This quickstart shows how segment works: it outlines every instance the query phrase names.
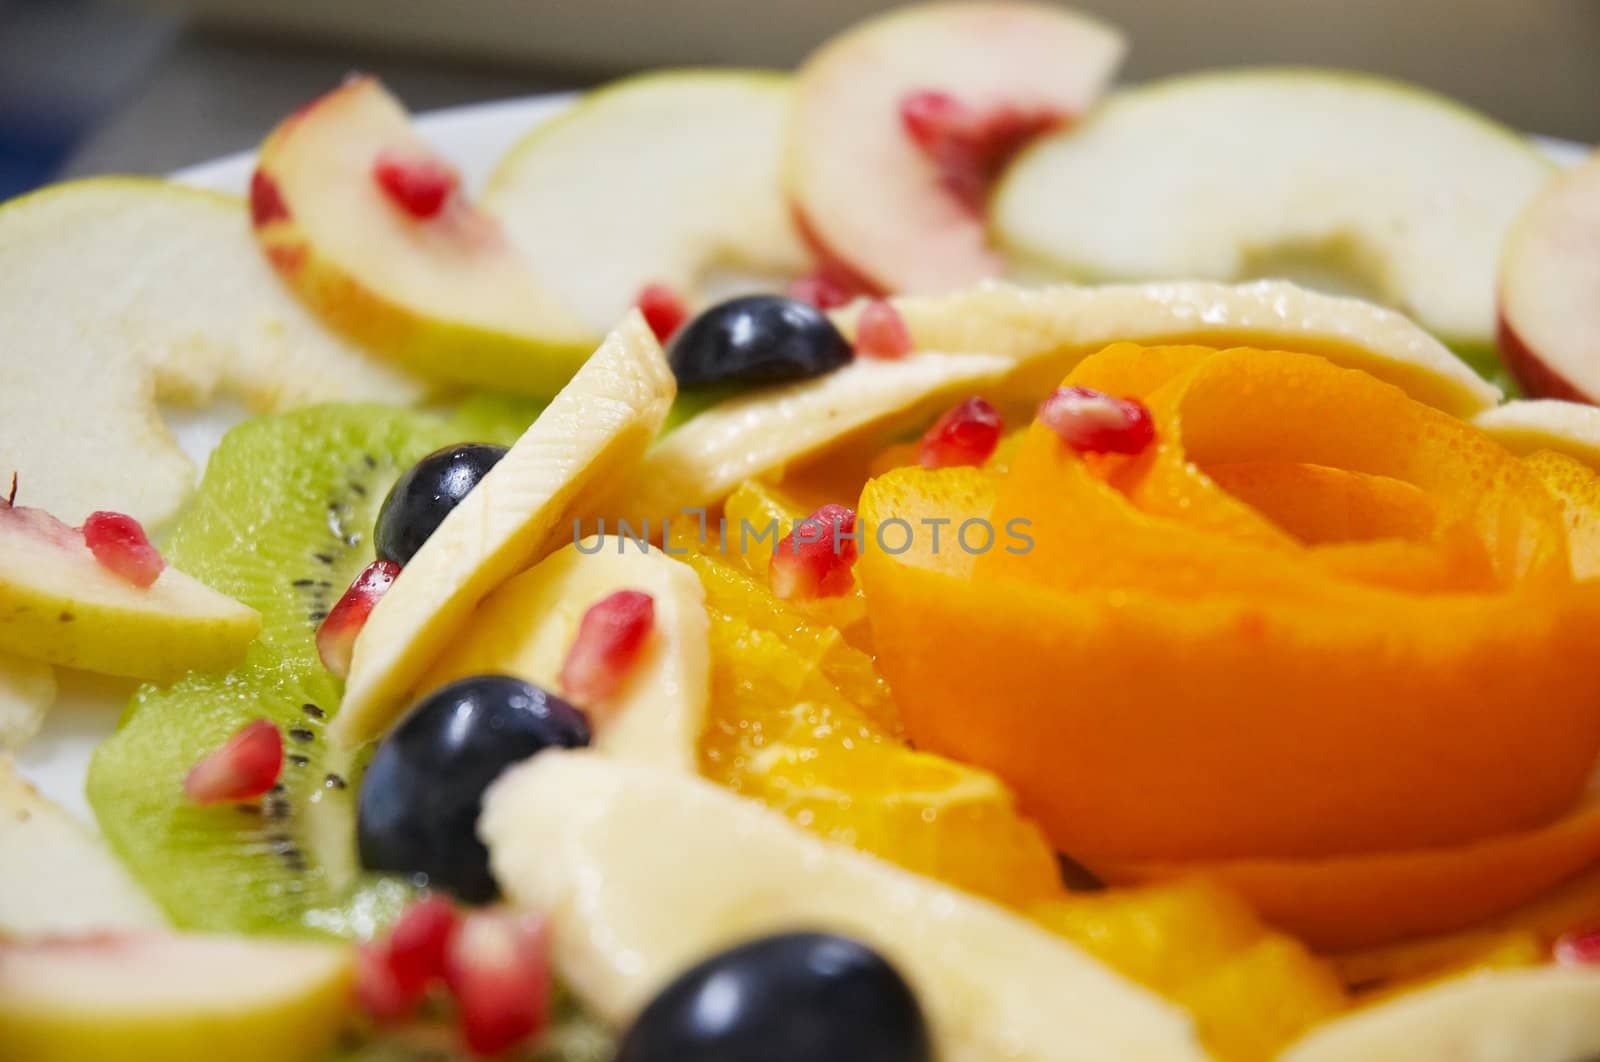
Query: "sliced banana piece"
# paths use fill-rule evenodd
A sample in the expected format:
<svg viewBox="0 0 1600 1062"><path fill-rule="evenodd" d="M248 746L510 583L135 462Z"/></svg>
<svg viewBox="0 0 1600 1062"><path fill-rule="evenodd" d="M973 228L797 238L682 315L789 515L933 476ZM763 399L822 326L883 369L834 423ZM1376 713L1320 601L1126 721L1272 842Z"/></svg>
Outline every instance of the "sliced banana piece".
<svg viewBox="0 0 1600 1062"><path fill-rule="evenodd" d="M509 772L489 790L480 827L497 881L515 902L552 915L556 971L604 1020L623 1025L676 973L723 947L761 934L807 927L843 932L877 948L906 975L929 1017L940 1062L1146 1062L1205 1059L1189 1016L1180 1008L1124 979L1068 943L1007 911L860 853L811 836L778 813L697 777L635 765L587 752L546 753Z"/></svg>
<svg viewBox="0 0 1600 1062"><path fill-rule="evenodd" d="M1449 349L1402 314L1356 299L1324 295L1279 280L1234 284L1191 282L1025 288L994 281L955 295L895 298L919 350L991 353L1016 362L1012 388L1031 401L1059 382L1078 360L1112 342L1193 342L1216 346L1255 345L1321 355L1342 366L1359 369L1402 388L1413 397L1462 418L1498 404L1502 395ZM857 306L838 313L840 326L853 337Z"/></svg>
<svg viewBox="0 0 1600 1062"><path fill-rule="evenodd" d="M854 434L874 428L888 430L935 416L944 406L999 382L1012 367L1011 359L980 353L920 354L894 361L860 358L828 375L797 383L758 389L718 404L689 420L662 440L642 462L622 498L626 516L658 526L661 520L678 517L682 509L718 502L743 481L777 471L791 463L812 456Z"/></svg>
<svg viewBox="0 0 1600 1062"><path fill-rule="evenodd" d="M630 761L693 773L696 769L698 738L706 716L710 668L707 613L703 586L692 568L634 540L612 536L594 536L560 550L501 586L482 602L418 688L432 690L458 678L487 673L511 674L546 689L560 691L558 676L586 609L617 590L637 590L650 594L654 602L654 629L649 642L597 728L595 744L601 751Z"/></svg>
<svg viewBox="0 0 1600 1062"><path fill-rule="evenodd" d="M504 581L552 551L580 520L605 512L620 480L632 470L661 426L676 393L675 379L651 330L635 310L613 331L522 437L430 537L374 609L357 640L342 706L327 730L331 740L351 746L381 734L396 717L410 693L477 604Z"/></svg>
<svg viewBox="0 0 1600 1062"><path fill-rule="evenodd" d="M17 751L37 733L57 694L57 687L53 668L43 662L0 651L0 751Z"/></svg>
<svg viewBox="0 0 1600 1062"><path fill-rule="evenodd" d="M99 838L67 812L41 795L22 777L8 757L0 756L0 851L5 869L0 875L0 934L53 934L105 929L147 928L165 926L165 917Z"/></svg>
<svg viewBox="0 0 1600 1062"><path fill-rule="evenodd" d="M1600 970L1549 967L1482 972L1419 989L1321 1026L1285 1053L1281 1062L1370 1062L1377 1059L1409 1062L1572 1062L1600 1054Z"/></svg>
<svg viewBox="0 0 1600 1062"><path fill-rule="evenodd" d="M1535 400L1515 400L1481 413L1472 420L1475 425L1515 454L1524 455L1544 448L1562 453L1600 470L1600 407L1556 399Z"/></svg>

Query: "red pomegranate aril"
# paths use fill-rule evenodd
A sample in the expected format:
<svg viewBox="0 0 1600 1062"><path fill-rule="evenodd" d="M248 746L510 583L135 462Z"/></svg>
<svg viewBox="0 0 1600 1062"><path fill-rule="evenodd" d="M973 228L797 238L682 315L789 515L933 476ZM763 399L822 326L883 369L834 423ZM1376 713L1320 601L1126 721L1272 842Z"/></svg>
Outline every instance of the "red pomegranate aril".
<svg viewBox="0 0 1600 1062"><path fill-rule="evenodd" d="M426 995L427 984L411 985L403 983L393 966L387 942L381 939L359 945L356 950L354 992L357 1004L368 1016L382 1024L398 1023L410 1017Z"/></svg>
<svg viewBox="0 0 1600 1062"><path fill-rule="evenodd" d="M426 220L437 217L459 185L459 175L447 164L430 156L387 151L380 154L373 166L373 178L391 202L415 219Z"/></svg>
<svg viewBox="0 0 1600 1062"><path fill-rule="evenodd" d="M854 298L856 293L849 284L822 270L796 278L787 287L788 296L825 311L844 306Z"/></svg>
<svg viewBox="0 0 1600 1062"><path fill-rule="evenodd" d="M1557 963L1564 965L1593 965L1600 964L1600 926L1595 926L1586 929L1567 933L1556 939L1552 949L1552 956Z"/></svg>
<svg viewBox="0 0 1600 1062"><path fill-rule="evenodd" d="M83 529L84 541L100 565L137 587L146 588L155 582L165 567L165 561L151 543L137 520L121 513L98 511L88 516Z"/></svg>
<svg viewBox="0 0 1600 1062"><path fill-rule="evenodd" d="M585 612L565 659L559 678L563 691L584 707L593 708L605 704L620 688L635 666L654 627L654 602L651 595L637 590L619 590L603 598Z"/></svg>
<svg viewBox="0 0 1600 1062"><path fill-rule="evenodd" d="M186 796L193 804L204 805L255 800L270 791L280 776L284 759L282 736L277 726L268 720L260 719L247 724L219 748L194 765L186 775L183 785Z"/></svg>
<svg viewBox="0 0 1600 1062"><path fill-rule="evenodd" d="M1052 392L1039 408L1039 419L1075 451L1082 453L1111 453L1129 455L1141 453L1155 440L1155 426L1148 409L1136 399L1117 398L1092 389L1080 387L1064 387Z"/></svg>
<svg viewBox="0 0 1600 1062"><path fill-rule="evenodd" d="M319 657L331 673L342 679L348 675L355 641L377 601L386 593L402 569L399 565L387 560L377 560L368 565L339 599L318 627L316 641Z"/></svg>
<svg viewBox="0 0 1600 1062"><path fill-rule="evenodd" d="M686 304L670 286L659 283L650 283L637 296L636 305L659 342L665 343L672 337L689 317L689 311Z"/></svg>
<svg viewBox="0 0 1600 1062"><path fill-rule="evenodd" d="M891 303L881 299L873 299L864 306L856 324L855 351L862 356L885 360L893 360L905 357L913 348L912 337L903 317Z"/></svg>
<svg viewBox="0 0 1600 1062"><path fill-rule="evenodd" d="M458 1020L468 1048L480 1054L491 1055L508 1049L543 1032L548 1023L551 994L547 923L541 918L501 907L469 912L451 942L446 961L446 981L457 1003Z"/></svg>
<svg viewBox="0 0 1600 1062"><path fill-rule="evenodd" d="M970 119L965 107L950 94L936 90L920 90L908 94L900 101L899 112L902 125L910 139L924 151L931 151L951 136L952 132L966 125Z"/></svg>
<svg viewBox="0 0 1600 1062"><path fill-rule="evenodd" d="M390 932L387 941L388 960L399 983L404 987L424 989L435 980L443 977L450 944L459 928L460 919L454 906L445 898L435 895L411 904L401 915Z"/></svg>
<svg viewBox="0 0 1600 1062"><path fill-rule="evenodd" d="M769 567L769 584L774 594L782 599L800 600L841 596L853 587L853 568L859 552L855 538L856 512L847 506L828 503L797 524L796 528L781 539L775 548Z"/></svg>
<svg viewBox="0 0 1600 1062"><path fill-rule="evenodd" d="M941 416L920 440L919 461L924 468L933 469L962 466L980 466L994 453L1004 428L1004 421L998 411L982 397L975 396L967 399Z"/></svg>

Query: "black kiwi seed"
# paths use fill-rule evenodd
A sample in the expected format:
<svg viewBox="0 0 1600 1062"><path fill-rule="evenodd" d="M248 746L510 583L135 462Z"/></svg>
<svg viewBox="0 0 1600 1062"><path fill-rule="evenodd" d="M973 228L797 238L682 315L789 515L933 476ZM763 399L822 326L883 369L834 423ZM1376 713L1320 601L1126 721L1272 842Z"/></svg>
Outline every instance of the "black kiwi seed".
<svg viewBox="0 0 1600 1062"><path fill-rule="evenodd" d="M347 788L347 783L343 777L335 773L330 773L326 775L324 783L326 788L343 790Z"/></svg>
<svg viewBox="0 0 1600 1062"><path fill-rule="evenodd" d="M301 727L294 727L287 731L289 737L299 742L304 743L313 741L315 737L314 733L308 729Z"/></svg>
<svg viewBox="0 0 1600 1062"><path fill-rule="evenodd" d="M286 758L289 763L296 767L306 767L309 763L309 757L299 754L289 754Z"/></svg>
<svg viewBox="0 0 1600 1062"><path fill-rule="evenodd" d="M308 718L316 720L321 720L325 718L326 714L324 710L315 704L307 703L302 705L302 711Z"/></svg>

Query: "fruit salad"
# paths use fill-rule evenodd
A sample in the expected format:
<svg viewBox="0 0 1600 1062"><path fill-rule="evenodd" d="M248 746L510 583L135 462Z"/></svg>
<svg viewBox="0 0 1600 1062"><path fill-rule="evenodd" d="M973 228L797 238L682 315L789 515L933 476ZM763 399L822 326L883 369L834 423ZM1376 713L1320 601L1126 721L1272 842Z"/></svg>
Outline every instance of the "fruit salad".
<svg viewBox="0 0 1600 1062"><path fill-rule="evenodd" d="M1113 26L1055 7L966 0L891 11L829 40L796 71L653 72L592 91L526 131L478 188L376 79L358 75L282 119L233 196L140 177L71 181L0 206L0 1059L381 1061L484 1057L541 1062L1563 1062L1600 1053L1600 687L1592 680L1600 573L1600 161L1560 168L1522 136L1424 90L1337 71L1214 71L1111 92L1127 42ZM33 787L81 729L101 735L80 778L90 821Z"/></svg>

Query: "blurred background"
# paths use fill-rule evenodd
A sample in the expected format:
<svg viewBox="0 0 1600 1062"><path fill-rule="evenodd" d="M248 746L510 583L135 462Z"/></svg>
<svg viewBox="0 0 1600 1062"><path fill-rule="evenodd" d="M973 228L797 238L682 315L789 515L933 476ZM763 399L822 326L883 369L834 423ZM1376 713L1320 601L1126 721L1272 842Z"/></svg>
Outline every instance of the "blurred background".
<svg viewBox="0 0 1600 1062"><path fill-rule="evenodd" d="M380 74L415 110L586 85L626 71L676 64L791 65L826 36L894 0L149 0L0 0L0 200L56 177L106 172L160 172L251 146L283 115L357 67ZM1081 0L1074 5L1122 25L1133 42L1124 78L1136 81L1208 66L1271 63L1334 65L1384 74L1435 87L1527 132L1600 143L1600 0Z"/></svg>

